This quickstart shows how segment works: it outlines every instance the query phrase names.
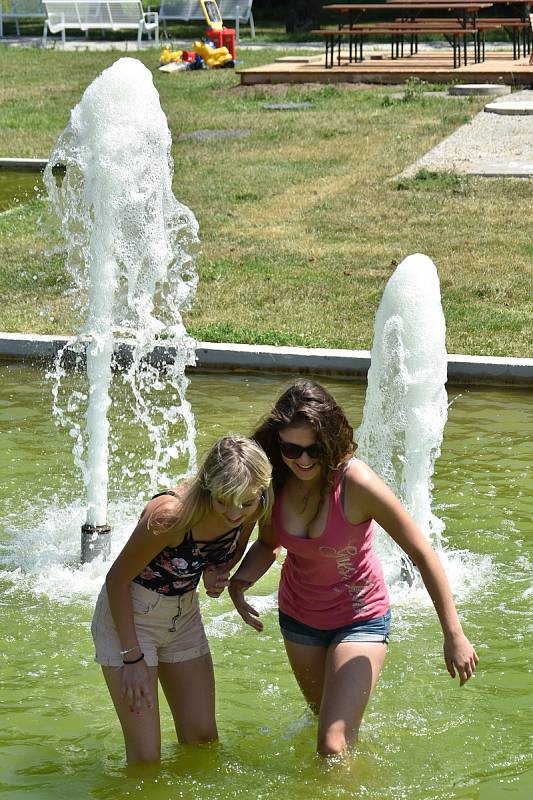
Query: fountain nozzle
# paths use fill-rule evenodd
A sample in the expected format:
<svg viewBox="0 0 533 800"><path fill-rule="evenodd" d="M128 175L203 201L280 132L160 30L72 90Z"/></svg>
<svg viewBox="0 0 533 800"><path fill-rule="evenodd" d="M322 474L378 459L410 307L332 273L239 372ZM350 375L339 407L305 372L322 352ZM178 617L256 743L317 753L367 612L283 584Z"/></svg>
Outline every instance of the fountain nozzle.
<svg viewBox="0 0 533 800"><path fill-rule="evenodd" d="M108 524L100 525L93 525L86 522L81 528L81 562L86 563L90 562L101 555L104 561L109 557L111 546L111 528Z"/></svg>

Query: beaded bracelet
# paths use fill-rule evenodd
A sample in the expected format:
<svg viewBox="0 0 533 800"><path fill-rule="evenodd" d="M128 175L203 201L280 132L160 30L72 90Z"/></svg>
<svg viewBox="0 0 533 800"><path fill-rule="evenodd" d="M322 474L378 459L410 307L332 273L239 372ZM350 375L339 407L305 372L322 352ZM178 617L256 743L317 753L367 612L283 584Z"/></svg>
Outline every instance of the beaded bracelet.
<svg viewBox="0 0 533 800"><path fill-rule="evenodd" d="M144 659L144 653L141 653L140 657L134 660L130 661L124 661L123 659L123 663L124 665L135 664L139 662L143 659Z"/></svg>

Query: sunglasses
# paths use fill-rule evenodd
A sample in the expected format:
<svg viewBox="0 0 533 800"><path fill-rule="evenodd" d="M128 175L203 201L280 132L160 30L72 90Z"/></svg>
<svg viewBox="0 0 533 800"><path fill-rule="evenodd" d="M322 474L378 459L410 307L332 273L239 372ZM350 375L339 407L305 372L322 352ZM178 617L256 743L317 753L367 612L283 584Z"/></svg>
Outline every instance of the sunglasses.
<svg viewBox="0 0 533 800"><path fill-rule="evenodd" d="M303 447L295 443L285 441L279 438L278 441L282 455L291 460L297 460L306 452L311 459L315 460L320 458L322 454L322 446L318 443L314 443L306 447Z"/></svg>

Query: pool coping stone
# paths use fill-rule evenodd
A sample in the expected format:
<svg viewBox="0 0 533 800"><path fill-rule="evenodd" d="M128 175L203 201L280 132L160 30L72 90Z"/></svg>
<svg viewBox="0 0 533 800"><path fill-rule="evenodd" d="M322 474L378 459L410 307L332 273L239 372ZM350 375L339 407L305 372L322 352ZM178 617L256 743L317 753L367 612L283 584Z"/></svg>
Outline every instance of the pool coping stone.
<svg viewBox="0 0 533 800"><path fill-rule="evenodd" d="M198 342L196 353L196 366L190 369L202 371L254 371L319 374L364 380L370 365L370 352L365 350L314 348ZM511 385L524 387L533 385L533 359L448 354L448 384L485 384L498 386ZM71 338L66 336L27 334L0 332L0 359L7 361L51 361ZM156 347L152 354L151 363L161 363L173 357L174 348ZM119 341L116 346L119 360L127 362L131 354L131 349L126 341Z"/></svg>
<svg viewBox="0 0 533 800"><path fill-rule="evenodd" d="M0 157L0 170L39 172L44 170L48 163L48 158L20 158Z"/></svg>

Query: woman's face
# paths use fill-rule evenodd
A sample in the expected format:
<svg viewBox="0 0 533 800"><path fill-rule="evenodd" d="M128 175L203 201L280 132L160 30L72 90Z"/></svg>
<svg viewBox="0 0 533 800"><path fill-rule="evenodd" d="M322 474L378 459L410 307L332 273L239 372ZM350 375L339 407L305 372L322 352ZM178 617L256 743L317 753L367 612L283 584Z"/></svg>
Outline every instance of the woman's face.
<svg viewBox="0 0 533 800"><path fill-rule="evenodd" d="M307 425L285 427L279 431L279 445L282 458L284 462L297 478L304 481L312 480L319 477L321 470L321 448L317 441L316 433L311 426Z"/></svg>
<svg viewBox="0 0 533 800"><path fill-rule="evenodd" d="M262 490L254 486L250 486L238 504L217 499L212 495L212 507L214 511L233 527L237 527L255 514L261 501Z"/></svg>

